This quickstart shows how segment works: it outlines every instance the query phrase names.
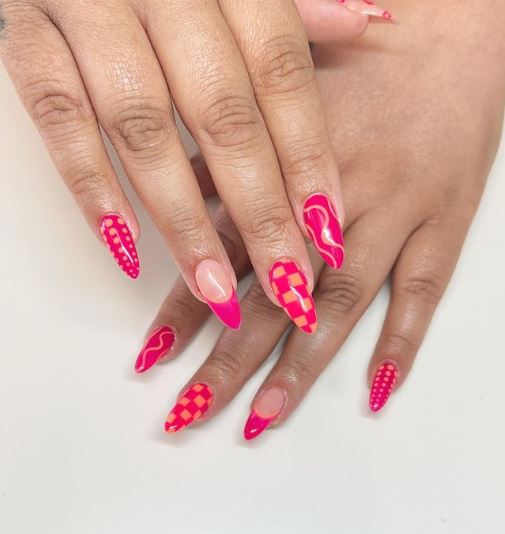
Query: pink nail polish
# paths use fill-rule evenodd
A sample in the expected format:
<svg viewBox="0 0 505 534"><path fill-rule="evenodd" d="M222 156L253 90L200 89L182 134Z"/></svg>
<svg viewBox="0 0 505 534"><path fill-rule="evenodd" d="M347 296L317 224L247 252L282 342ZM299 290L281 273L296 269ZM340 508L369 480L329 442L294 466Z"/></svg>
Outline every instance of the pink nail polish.
<svg viewBox="0 0 505 534"><path fill-rule="evenodd" d="M398 376L398 368L395 363L389 361L385 361L378 366L370 392L369 405L370 409L374 412L377 412L382 409L388 400L394 385Z"/></svg>
<svg viewBox="0 0 505 534"><path fill-rule="evenodd" d="M197 383L189 387L178 400L176 405L171 411L168 416L165 423L165 431L171 433L177 432L188 426L203 416L209 408L213 399L213 393L209 386L205 384Z"/></svg>
<svg viewBox="0 0 505 534"><path fill-rule="evenodd" d="M136 279L139 275L140 268L138 256L132 234L125 221L126 220L119 215L111 213L104 216L101 221L100 228L101 234L103 239L120 268L131 278Z"/></svg>
<svg viewBox="0 0 505 534"><path fill-rule="evenodd" d="M325 262L332 268L337 269L342 266L344 259L344 242L343 235L337 215L328 197L321 194L314 194L305 201L304 208L304 220L306 228L319 253Z"/></svg>
<svg viewBox="0 0 505 534"><path fill-rule="evenodd" d="M276 387L271 387L263 392L256 402L245 425L244 432L244 436L246 440L251 440L257 438L271 424L273 420L277 418L284 408L286 404L287 396L285 391Z"/></svg>
<svg viewBox="0 0 505 534"><path fill-rule="evenodd" d="M135 371L138 373L144 373L152 367L169 352L172 347L175 340L175 333L173 329L167 326L161 326L151 334L141 351L135 363Z"/></svg>
<svg viewBox="0 0 505 534"><path fill-rule="evenodd" d="M288 260L282 260L277 262L273 265L269 275L270 284L273 291L280 304L296 326L306 333L311 334L315 332L317 328L317 318L315 306L313 299L308 287L306 276L295 262Z"/></svg>
<svg viewBox="0 0 505 534"><path fill-rule="evenodd" d="M228 274L222 265L214 260L207 259L203 261L197 266L195 274L196 283L206 302L218 318L227 326L233 329L240 329L241 319L241 314L239 301L235 290Z"/></svg>
<svg viewBox="0 0 505 534"><path fill-rule="evenodd" d="M396 20L394 18L390 12L386 10L375 5L374 1L368 0L336 0L352 11L356 11L365 15L376 17L392 22Z"/></svg>

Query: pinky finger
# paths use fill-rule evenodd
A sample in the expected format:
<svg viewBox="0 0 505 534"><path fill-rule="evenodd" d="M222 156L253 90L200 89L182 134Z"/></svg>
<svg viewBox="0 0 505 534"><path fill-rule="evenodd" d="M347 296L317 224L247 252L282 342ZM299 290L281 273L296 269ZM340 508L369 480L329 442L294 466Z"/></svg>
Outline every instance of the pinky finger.
<svg viewBox="0 0 505 534"><path fill-rule="evenodd" d="M413 233L403 248L393 272L390 301L383 327L368 370L368 377L370 388L369 406L372 412L378 412L384 407L392 392L402 384L410 371L430 324L437 306L441 299L455 267L468 226L463 220L454 218L450 223L425 224Z"/></svg>
<svg viewBox="0 0 505 534"><path fill-rule="evenodd" d="M18 8L6 6L3 13L7 20L4 38L0 41L0 55L22 101L39 131L58 170L96 236L103 240L121 269L132 278L137 278L139 273L139 261L135 245L139 235L138 223L131 207L117 179L101 136L97 120L73 56L61 34L45 14L33 7Z"/></svg>

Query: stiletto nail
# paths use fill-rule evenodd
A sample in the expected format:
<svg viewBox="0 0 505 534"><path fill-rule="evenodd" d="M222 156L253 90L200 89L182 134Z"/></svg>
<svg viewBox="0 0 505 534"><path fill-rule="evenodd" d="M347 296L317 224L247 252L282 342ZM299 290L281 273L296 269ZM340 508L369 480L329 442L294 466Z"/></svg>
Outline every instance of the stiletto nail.
<svg viewBox="0 0 505 534"><path fill-rule="evenodd" d="M343 235L336 211L334 209L328 197L321 194L314 194L305 201L304 208L304 220L306 228L319 253L325 262L332 268L337 269L342 266L344 259L344 242Z"/></svg>
<svg viewBox="0 0 505 534"><path fill-rule="evenodd" d="M277 418L283 409L286 403L286 392L279 388L273 387L268 389L259 397L254 406L244 427L244 436L246 440L251 440L256 438L265 430L269 427L273 420Z"/></svg>
<svg viewBox="0 0 505 534"><path fill-rule="evenodd" d="M213 396L211 389L206 384L197 383L188 388L180 398L175 406L169 414L165 423L165 432L174 433L179 431L196 421L206 413L210 406Z"/></svg>
<svg viewBox="0 0 505 534"><path fill-rule="evenodd" d="M386 361L381 363L377 369L371 389L370 393L369 404L370 409L374 412L377 412L382 409L388 400L398 375L398 368L392 361Z"/></svg>
<svg viewBox="0 0 505 534"><path fill-rule="evenodd" d="M101 234L103 239L120 268L131 278L136 279L139 275L140 267L137 253L132 234L124 218L117 214L111 213L104 216L101 221L100 228Z"/></svg>
<svg viewBox="0 0 505 534"><path fill-rule="evenodd" d="M317 328L317 317L314 302L311 294L308 288L307 280L305 275L295 262L288 260L282 260L275 263L270 271L269 278L271 287L278 301L295 325L305 332L311 334L315 332Z"/></svg>
<svg viewBox="0 0 505 534"><path fill-rule="evenodd" d="M227 326L233 329L239 329L241 321L241 315L240 306L235 289L227 272L221 264L214 260L207 259L203 261L197 266L195 274L196 283L206 302L218 318Z"/></svg>
<svg viewBox="0 0 505 534"><path fill-rule="evenodd" d="M382 18L387 21L394 22L395 20L390 12L382 8L375 5L375 3L370 0L336 0L345 6L350 10L359 12L365 15Z"/></svg>
<svg viewBox="0 0 505 534"><path fill-rule="evenodd" d="M175 333L173 329L167 326L162 326L152 332L137 358L135 365L135 371L138 373L144 373L152 367L169 352L172 347L175 340Z"/></svg>

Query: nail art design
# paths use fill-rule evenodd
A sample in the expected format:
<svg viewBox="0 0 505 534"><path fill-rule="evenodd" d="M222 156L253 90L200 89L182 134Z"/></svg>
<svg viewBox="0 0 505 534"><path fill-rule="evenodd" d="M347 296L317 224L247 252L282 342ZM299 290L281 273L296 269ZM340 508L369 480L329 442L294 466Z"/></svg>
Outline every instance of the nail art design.
<svg viewBox="0 0 505 534"><path fill-rule="evenodd" d="M274 419L278 417L282 411L286 403L286 392L280 388L274 387L270 387L257 400L244 427L244 439L251 440L256 438L268 428Z"/></svg>
<svg viewBox="0 0 505 534"><path fill-rule="evenodd" d="M288 260L283 260L275 263L272 268L269 275L270 284L275 295L284 310L294 323L298 327L305 332L311 334L315 332L317 328L317 318L315 306L312 296L309 291L306 276L301 270L295 262Z"/></svg>
<svg viewBox="0 0 505 534"><path fill-rule="evenodd" d="M175 333L173 329L167 326L161 326L151 334L141 351L135 363L135 371L138 373L144 373L152 367L170 351L175 340Z"/></svg>
<svg viewBox="0 0 505 534"><path fill-rule="evenodd" d="M240 306L236 292L229 275L222 265L218 261L208 259L201 262L197 267L195 275L196 283L206 302L218 318L227 326L233 329L239 329L241 322L241 315Z"/></svg>
<svg viewBox="0 0 505 534"><path fill-rule="evenodd" d="M131 231L123 218L119 215L112 213L104 216L101 221L100 228L101 234L103 239L120 268L131 278L136 279L139 275L140 268L138 256Z"/></svg>
<svg viewBox="0 0 505 534"><path fill-rule="evenodd" d="M369 404L370 409L374 412L377 412L382 409L388 400L398 375L398 368L394 363L387 361L380 364L376 372L370 393Z"/></svg>
<svg viewBox="0 0 505 534"><path fill-rule="evenodd" d="M375 5L374 1L368 0L336 0L346 6L350 10L359 12L365 15L376 17L392 22L395 20L391 13L388 11Z"/></svg>
<svg viewBox="0 0 505 534"><path fill-rule="evenodd" d="M177 403L168 416L165 423L165 432L174 433L179 431L196 421L206 413L210 406L213 398L212 390L206 384L197 383L188 388L185 392L179 399Z"/></svg>
<svg viewBox="0 0 505 534"><path fill-rule="evenodd" d="M337 215L328 197L321 194L314 194L305 201L304 208L304 220L307 231L324 261L332 268L337 269L342 266L344 259L344 242L343 235Z"/></svg>

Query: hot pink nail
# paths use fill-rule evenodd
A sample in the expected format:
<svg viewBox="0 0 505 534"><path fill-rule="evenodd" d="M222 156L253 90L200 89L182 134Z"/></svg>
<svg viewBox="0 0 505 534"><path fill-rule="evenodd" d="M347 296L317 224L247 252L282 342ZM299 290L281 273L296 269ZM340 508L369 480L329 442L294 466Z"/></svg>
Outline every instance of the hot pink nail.
<svg viewBox="0 0 505 534"><path fill-rule="evenodd" d="M389 11L377 6L370 0L336 0L345 6L349 9L369 16L378 17L391 22L395 20Z"/></svg>
<svg viewBox="0 0 505 534"><path fill-rule="evenodd" d="M235 289L228 274L222 265L214 260L207 259L201 262L197 267L195 274L196 283L206 302L218 318L227 326L233 329L239 329L241 322L241 317L240 306Z"/></svg>
<svg viewBox="0 0 505 534"><path fill-rule="evenodd" d="M251 440L257 438L271 424L273 420L277 418L284 408L286 403L286 391L276 387L271 387L266 390L261 395L256 402L245 425L244 432L244 436L246 440Z"/></svg>
<svg viewBox="0 0 505 534"><path fill-rule="evenodd" d="M100 229L103 239L120 268L130 277L136 279L139 275L140 267L137 253L132 234L125 221L126 220L119 215L111 213L104 216L101 221Z"/></svg>
<svg viewBox="0 0 505 534"><path fill-rule="evenodd" d="M141 351L135 363L135 371L138 373L144 373L152 367L169 352L172 347L175 340L175 334L172 328L165 326L161 326L151 334Z"/></svg>
<svg viewBox="0 0 505 534"><path fill-rule="evenodd" d="M398 375L398 368L392 361L386 361L378 366L370 392L369 405L370 409L374 412L377 412L383 408L388 400Z"/></svg>
<svg viewBox="0 0 505 534"><path fill-rule="evenodd" d="M329 266L336 269L342 266L344 259L344 242L343 235L337 215L328 197L321 194L314 194L305 201L304 208L304 220L306 228L320 255Z"/></svg>

